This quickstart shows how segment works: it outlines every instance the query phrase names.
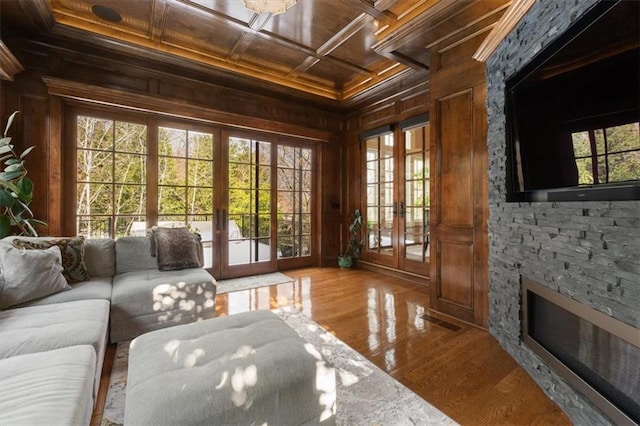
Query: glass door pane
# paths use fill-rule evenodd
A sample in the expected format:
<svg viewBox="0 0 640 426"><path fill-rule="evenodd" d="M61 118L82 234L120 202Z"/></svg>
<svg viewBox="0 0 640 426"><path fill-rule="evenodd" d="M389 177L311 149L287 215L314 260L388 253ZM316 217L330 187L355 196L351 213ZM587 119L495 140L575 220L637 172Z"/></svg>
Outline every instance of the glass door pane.
<svg viewBox="0 0 640 426"><path fill-rule="evenodd" d="M230 137L228 141L228 200L227 204L226 233L228 244L226 266L252 265L272 261L271 238L271 144L246 138Z"/></svg>
<svg viewBox="0 0 640 426"><path fill-rule="evenodd" d="M168 227L188 227L201 235L205 267L210 269L213 265L214 225L214 207L213 203L214 189L214 159L213 134L185 129L158 127L158 225Z"/></svg>
<svg viewBox="0 0 640 426"><path fill-rule="evenodd" d="M400 218L401 240L403 267L409 262L428 262L430 254L429 235L429 210L430 206L429 187L429 155L428 136L429 126L425 125L403 131L404 143L404 196L400 208ZM424 274L429 272L423 268L420 272Z"/></svg>
<svg viewBox="0 0 640 426"><path fill-rule="evenodd" d="M380 255L390 257L394 255L394 223L398 207L395 201L395 173L394 140L392 132L366 140L366 217L367 231L365 252L374 256Z"/></svg>
<svg viewBox="0 0 640 426"><path fill-rule="evenodd" d="M277 158L277 204L278 208L277 217L277 255L279 259L309 257L311 253L312 193L312 149L288 146L279 146Z"/></svg>

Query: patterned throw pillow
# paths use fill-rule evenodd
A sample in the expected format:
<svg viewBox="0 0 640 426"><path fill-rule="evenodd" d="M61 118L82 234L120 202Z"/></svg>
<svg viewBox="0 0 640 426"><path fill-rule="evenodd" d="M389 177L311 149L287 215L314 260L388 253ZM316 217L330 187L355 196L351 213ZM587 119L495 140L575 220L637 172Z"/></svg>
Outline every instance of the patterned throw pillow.
<svg viewBox="0 0 640 426"><path fill-rule="evenodd" d="M18 238L13 240L13 245L19 249L46 249L55 246L59 246L62 257L63 274L68 283L75 283L85 281L90 278L84 260L84 236L78 236L66 238L36 238L24 239Z"/></svg>

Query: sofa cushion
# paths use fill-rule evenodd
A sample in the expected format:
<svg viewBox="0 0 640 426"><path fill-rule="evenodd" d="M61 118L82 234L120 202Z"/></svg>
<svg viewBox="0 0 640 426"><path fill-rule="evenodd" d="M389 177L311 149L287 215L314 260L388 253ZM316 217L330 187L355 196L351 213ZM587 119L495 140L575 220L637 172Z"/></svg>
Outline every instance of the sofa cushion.
<svg viewBox="0 0 640 426"><path fill-rule="evenodd" d="M85 300L40 306L33 306L0 311L0 359L31 353L44 352L49 350L78 345L92 345L96 353L96 363L94 396L97 395L98 388L107 340L107 332L110 303L106 300Z"/></svg>
<svg viewBox="0 0 640 426"><path fill-rule="evenodd" d="M88 272L91 277L103 277L107 276L112 277L115 273L115 266L116 262L115 253L115 240L107 238L94 239L90 238L85 240L84 248L85 250L85 264Z"/></svg>
<svg viewBox="0 0 640 426"><path fill-rule="evenodd" d="M90 424L93 406L92 390L96 365L95 351L90 345L83 345L12 357L0 360L0 425L86 425Z"/></svg>
<svg viewBox="0 0 640 426"><path fill-rule="evenodd" d="M151 256L150 243L150 239L146 237L121 237L115 240L116 262L116 274L121 274L139 270L152 269L157 269L157 259Z"/></svg>
<svg viewBox="0 0 640 426"><path fill-rule="evenodd" d="M166 272L148 269L114 275L113 282L110 323L111 327L110 338L113 343L123 340L131 339L145 332L171 326L213 317L216 288L214 279L209 273L200 268Z"/></svg>
<svg viewBox="0 0 640 426"><path fill-rule="evenodd" d="M20 250L6 242L1 242L0 247L0 263L2 270L0 281L0 308L4 309L71 288L62 274L62 270L60 249L57 245L44 250Z"/></svg>
<svg viewBox="0 0 640 426"><path fill-rule="evenodd" d="M94 299L110 300L112 289L112 276L106 277L94 277L85 282L75 283L70 285L71 289L66 291L59 292L36 300L31 301L15 306L16 307L43 305L66 302Z"/></svg>
<svg viewBox="0 0 640 426"><path fill-rule="evenodd" d="M86 269L84 257L84 242L85 240L83 236L78 236L74 237L18 237L13 240L13 245L20 249L46 249L53 246L59 246L62 258L63 274L68 283L80 282L89 279L89 274Z"/></svg>

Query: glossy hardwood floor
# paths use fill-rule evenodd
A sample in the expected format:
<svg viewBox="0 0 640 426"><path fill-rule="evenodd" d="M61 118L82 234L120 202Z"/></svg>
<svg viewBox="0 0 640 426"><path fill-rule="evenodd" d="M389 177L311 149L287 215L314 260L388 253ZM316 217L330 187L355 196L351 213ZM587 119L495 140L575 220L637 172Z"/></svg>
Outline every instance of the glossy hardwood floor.
<svg viewBox="0 0 640 426"><path fill-rule="evenodd" d="M425 320L420 317L428 313L429 293L426 288L400 279L361 270L342 270L335 268L311 268L283 272L296 280L290 283L219 295L216 298L216 315L221 316L257 309L272 309L282 306L294 306L383 369L399 381L462 425L519 425L540 424L567 425L571 422L486 331L446 318ZM92 424L99 425L115 347L112 345L107 353L99 397Z"/></svg>

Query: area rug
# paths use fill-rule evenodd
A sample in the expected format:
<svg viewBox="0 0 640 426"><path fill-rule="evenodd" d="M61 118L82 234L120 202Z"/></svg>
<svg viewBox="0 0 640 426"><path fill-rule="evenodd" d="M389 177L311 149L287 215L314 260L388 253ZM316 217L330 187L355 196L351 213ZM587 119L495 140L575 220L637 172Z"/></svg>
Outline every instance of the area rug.
<svg viewBox="0 0 640 426"><path fill-rule="evenodd" d="M216 284L217 289L215 294L220 294L243 290L278 284L292 282L294 279L278 272L274 273L264 274L223 280L219 280Z"/></svg>
<svg viewBox="0 0 640 426"><path fill-rule="evenodd" d="M284 319L289 326L323 353L336 369L337 381L337 401L336 423L341 426L364 425L453 425L458 424L424 400L309 318L292 308L282 308L273 311ZM124 417L124 413L129 342L121 342L118 346L110 380L102 421L103 426L122 425Z"/></svg>

